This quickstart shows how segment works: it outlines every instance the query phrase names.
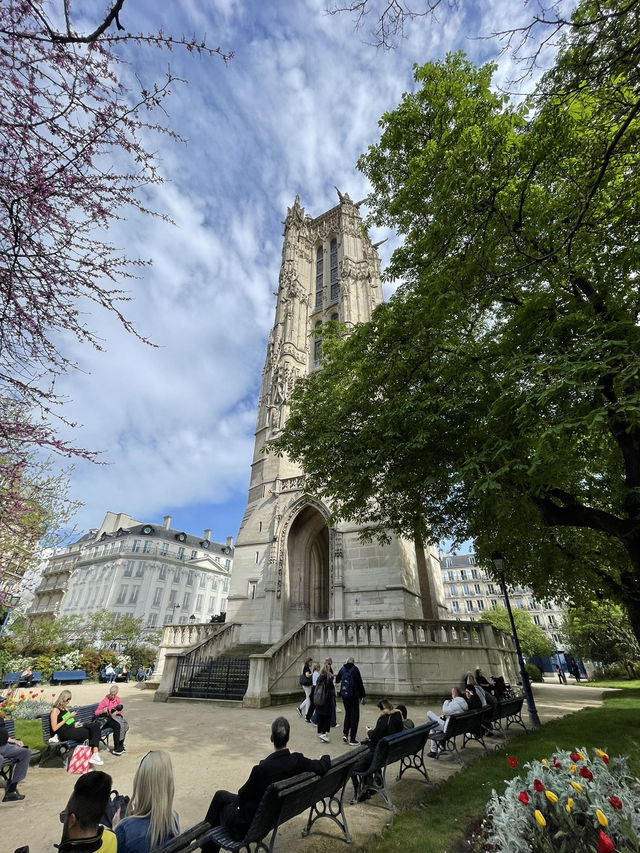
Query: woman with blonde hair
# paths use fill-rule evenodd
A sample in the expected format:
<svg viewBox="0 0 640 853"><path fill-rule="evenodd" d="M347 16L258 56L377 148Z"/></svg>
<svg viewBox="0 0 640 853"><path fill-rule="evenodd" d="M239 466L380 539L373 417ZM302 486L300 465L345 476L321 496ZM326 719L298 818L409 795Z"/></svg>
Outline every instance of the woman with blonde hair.
<svg viewBox="0 0 640 853"><path fill-rule="evenodd" d="M62 742L72 740L79 743L87 740L92 749L92 755L89 763L100 765L104 763L99 754L99 749L101 730L100 722L91 722L80 725L76 724L74 713L67 708L72 697L71 691L65 689L61 691L50 713L50 724L52 735L50 742Z"/></svg>
<svg viewBox="0 0 640 853"><path fill-rule="evenodd" d="M173 810L174 784L172 764L169 754L163 750L151 751L141 760L133 780L133 792L127 810L127 815L115 827L119 853L147 853L178 835L180 831L178 816Z"/></svg>

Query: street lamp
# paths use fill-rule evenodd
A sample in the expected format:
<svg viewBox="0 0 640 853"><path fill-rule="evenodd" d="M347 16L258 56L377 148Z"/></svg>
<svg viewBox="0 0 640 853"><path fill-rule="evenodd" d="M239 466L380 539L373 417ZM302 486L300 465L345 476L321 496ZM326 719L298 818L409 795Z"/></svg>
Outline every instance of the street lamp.
<svg viewBox="0 0 640 853"><path fill-rule="evenodd" d="M171 624L173 624L174 623L175 611L180 608L180 604L173 604L172 614L171 619Z"/></svg>
<svg viewBox="0 0 640 853"><path fill-rule="evenodd" d="M510 622L517 655L523 688L527 702L529 715L531 723L534 727L539 727L541 723L537 711L529 678L525 666L510 602L505 580L504 571L504 566L505 560L501 553L495 551L491 557L504 596Z"/></svg>

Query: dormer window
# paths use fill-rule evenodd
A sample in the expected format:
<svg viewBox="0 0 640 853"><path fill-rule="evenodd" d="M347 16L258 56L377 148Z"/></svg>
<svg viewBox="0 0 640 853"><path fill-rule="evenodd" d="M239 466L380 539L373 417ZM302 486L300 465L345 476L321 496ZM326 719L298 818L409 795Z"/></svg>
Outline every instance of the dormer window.
<svg viewBox="0 0 640 853"><path fill-rule="evenodd" d="M153 527L149 525L145 525L142 529L142 533L146 535L151 535L154 531Z"/></svg>
<svg viewBox="0 0 640 853"><path fill-rule="evenodd" d="M180 533L175 534L175 539L180 542L185 542L187 537L186 533L182 532Z"/></svg>

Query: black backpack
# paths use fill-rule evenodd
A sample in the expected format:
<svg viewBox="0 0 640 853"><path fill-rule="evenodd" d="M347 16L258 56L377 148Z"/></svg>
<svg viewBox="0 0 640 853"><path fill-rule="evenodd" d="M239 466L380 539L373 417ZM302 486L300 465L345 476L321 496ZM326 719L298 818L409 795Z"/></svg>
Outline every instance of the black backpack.
<svg viewBox="0 0 640 853"><path fill-rule="evenodd" d="M353 670L343 672L340 683L340 697L350 699L353 694Z"/></svg>

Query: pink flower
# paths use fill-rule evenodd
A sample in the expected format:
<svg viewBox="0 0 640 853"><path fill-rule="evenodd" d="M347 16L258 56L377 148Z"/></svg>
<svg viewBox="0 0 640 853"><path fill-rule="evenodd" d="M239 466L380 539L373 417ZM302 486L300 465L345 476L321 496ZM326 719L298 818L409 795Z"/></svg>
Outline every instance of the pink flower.
<svg viewBox="0 0 640 853"><path fill-rule="evenodd" d="M539 792L543 792L545 789L544 784L540 781L541 780L535 779L533 785L534 789Z"/></svg>
<svg viewBox="0 0 640 853"><path fill-rule="evenodd" d="M518 797L518 800L525 805L528 805L529 801L529 796L527 792L525 791L521 791Z"/></svg>
<svg viewBox="0 0 640 853"><path fill-rule="evenodd" d="M517 767L518 762L516 758L514 757L508 757L508 761L509 765L513 768Z"/></svg>

